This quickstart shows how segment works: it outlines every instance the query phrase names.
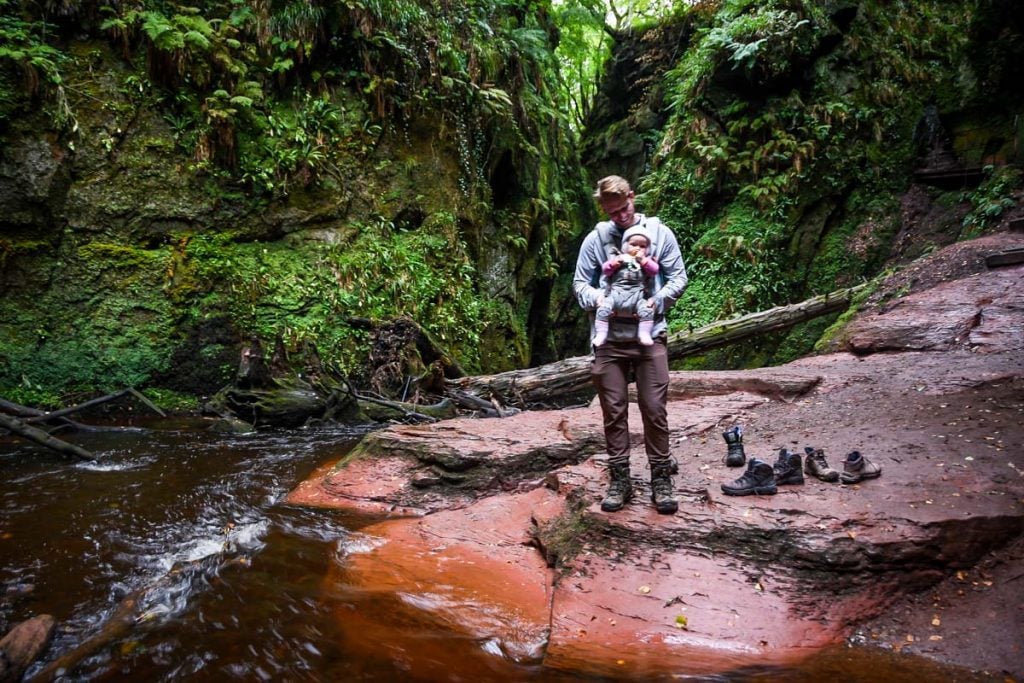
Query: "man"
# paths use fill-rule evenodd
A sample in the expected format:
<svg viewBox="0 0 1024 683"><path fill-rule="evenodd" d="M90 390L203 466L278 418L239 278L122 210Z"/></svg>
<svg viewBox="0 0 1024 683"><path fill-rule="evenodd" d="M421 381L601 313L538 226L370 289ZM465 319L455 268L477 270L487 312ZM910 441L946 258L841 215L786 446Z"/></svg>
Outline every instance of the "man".
<svg viewBox="0 0 1024 683"><path fill-rule="evenodd" d="M652 502L659 513L672 514L679 508L672 491L667 411L668 366L665 313L682 294L688 281L682 256L674 234L656 218L637 213L634 206L634 194L627 180L618 176L609 176L598 181L594 196L603 211L611 220L599 223L584 240L580 250L573 282L574 292L581 307L591 313L591 339L595 333L593 311L604 302L605 293L600 280L602 265L617 250L625 231L635 226L642 226L651 241L648 254L658 262L659 273L648 302L655 312L653 331L654 345L642 345L636 335L636 320L615 318L610 323L607 342L595 348L591 371L602 409L610 480L607 494L601 505L603 511L619 511L632 497L629 463L630 451L628 420L628 384L630 369L635 373L639 406L643 421L646 452L651 472Z"/></svg>

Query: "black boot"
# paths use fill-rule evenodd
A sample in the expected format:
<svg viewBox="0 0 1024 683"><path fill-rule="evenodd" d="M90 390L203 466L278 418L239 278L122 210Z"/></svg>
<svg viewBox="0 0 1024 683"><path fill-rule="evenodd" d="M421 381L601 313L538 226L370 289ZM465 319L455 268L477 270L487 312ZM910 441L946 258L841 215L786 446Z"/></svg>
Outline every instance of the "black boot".
<svg viewBox="0 0 1024 683"><path fill-rule="evenodd" d="M771 465L757 458L751 458L748 464L746 472L740 477L732 482L721 484L722 491L727 495L740 496L755 494L762 495L772 495L777 493L774 471Z"/></svg>
<svg viewBox="0 0 1024 683"><path fill-rule="evenodd" d="M794 484L804 484L803 465L802 459L800 455L785 448L780 448L777 462L773 466L776 483L777 485Z"/></svg>
<svg viewBox="0 0 1024 683"><path fill-rule="evenodd" d="M742 467L746 462L745 452L742 441L742 428L737 425L722 433L722 435L727 444L727 454L725 457L725 464L730 467Z"/></svg>
<svg viewBox="0 0 1024 683"><path fill-rule="evenodd" d="M651 466L651 500L658 513L665 514L674 514L678 509L678 503L672 496L671 463Z"/></svg>
<svg viewBox="0 0 1024 683"><path fill-rule="evenodd" d="M627 502L632 499L633 492L628 463L621 465L609 465L610 482L606 496L601 504L601 509L606 512L614 512L622 509Z"/></svg>

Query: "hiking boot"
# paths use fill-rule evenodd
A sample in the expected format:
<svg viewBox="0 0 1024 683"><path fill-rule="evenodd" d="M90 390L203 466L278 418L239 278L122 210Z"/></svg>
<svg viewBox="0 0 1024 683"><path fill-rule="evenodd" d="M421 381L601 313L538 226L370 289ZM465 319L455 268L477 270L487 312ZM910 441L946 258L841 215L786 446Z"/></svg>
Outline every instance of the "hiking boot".
<svg viewBox="0 0 1024 683"><path fill-rule="evenodd" d="M758 495L773 495L777 493L774 470L771 465L757 458L751 458L747 466L746 472L740 477L732 482L721 484L722 491L727 495L738 496L757 494Z"/></svg>
<svg viewBox="0 0 1024 683"><path fill-rule="evenodd" d="M609 471L610 481L606 496L601 504L601 509L606 512L614 512L620 510L633 497L633 492L628 463L623 465L609 465Z"/></svg>
<svg viewBox="0 0 1024 683"><path fill-rule="evenodd" d="M881 467L869 461L861 455L859 451L853 451L846 456L843 465L843 471L841 475L841 480L843 484L854 484L866 479L878 478L881 474Z"/></svg>
<svg viewBox="0 0 1024 683"><path fill-rule="evenodd" d="M822 481L831 483L839 480L840 475L838 471L830 467L825 457L823 449L816 449L812 447L805 447L804 472L817 478Z"/></svg>
<svg viewBox="0 0 1024 683"><path fill-rule="evenodd" d="M659 514L674 514L678 509L678 503L672 496L671 463L651 466L651 500Z"/></svg>
<svg viewBox="0 0 1024 683"><path fill-rule="evenodd" d="M804 479L802 467L803 465L801 456L785 448L781 448L776 462L773 467L776 483L777 485L796 484L804 484Z"/></svg>
<svg viewBox="0 0 1024 683"><path fill-rule="evenodd" d="M742 467L746 462L745 452L742 441L742 428L737 425L722 433L722 435L727 444L727 454L724 459L725 463L728 467Z"/></svg>

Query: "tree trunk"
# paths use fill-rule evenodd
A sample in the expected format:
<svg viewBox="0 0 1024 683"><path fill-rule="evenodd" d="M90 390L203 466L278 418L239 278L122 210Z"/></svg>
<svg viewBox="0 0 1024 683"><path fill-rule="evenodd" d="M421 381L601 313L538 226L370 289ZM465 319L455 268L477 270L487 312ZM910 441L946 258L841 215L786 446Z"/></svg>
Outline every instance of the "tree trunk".
<svg viewBox="0 0 1024 683"><path fill-rule="evenodd" d="M569 358L534 368L506 372L494 375L466 377L448 381L446 393L452 396L470 394L489 401L496 400L503 404L523 407L577 394L591 387L589 368L592 355ZM787 328L810 319L845 309L863 285L854 287L815 297L799 303L775 308L713 323L689 332L681 332L671 335L668 340L668 354L671 361L734 343L758 335Z"/></svg>
<svg viewBox="0 0 1024 683"><path fill-rule="evenodd" d="M96 458L87 450L56 438L44 431L26 424L16 418L0 413L0 427L34 442L62 453L74 456L80 459L92 461Z"/></svg>

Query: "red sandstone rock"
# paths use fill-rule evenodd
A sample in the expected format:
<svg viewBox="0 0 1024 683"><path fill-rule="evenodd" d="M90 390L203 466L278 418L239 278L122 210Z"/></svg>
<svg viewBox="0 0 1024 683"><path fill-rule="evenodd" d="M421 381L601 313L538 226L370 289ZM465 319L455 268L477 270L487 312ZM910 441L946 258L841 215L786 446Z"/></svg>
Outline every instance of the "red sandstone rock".
<svg viewBox="0 0 1024 683"><path fill-rule="evenodd" d="M880 617L900 597L969 572L985 555L1024 534L1024 355L1022 345L1024 267L1009 267L912 294L883 310L871 310L851 325L847 338L859 355L838 352L752 373L674 373L670 420L680 512L668 517L653 512L637 412L632 412L634 500L620 513L602 513L598 504L606 484L598 408L526 413L500 420L455 420L430 426L393 428L371 435L341 465L319 471L289 496L290 502L343 508L355 515L419 516L376 523L361 530L362 550L345 553L328 586L388 604L387 617L346 614L340 620L350 640L429 669L431 659L421 637L423 621L465 635L467 671L494 677L504 661L535 662L549 671L568 670L617 677L716 674L755 665L795 662ZM744 425L746 454L774 461L778 448L822 447L835 468L855 449L884 468L881 478L846 487L809 478L804 485L780 487L777 496L726 497L719 486L742 472L722 465L725 446L719 432L736 421ZM998 617L999 643L1024 641L1021 594L1007 581ZM1022 675L1020 652L989 644L982 665ZM931 348L938 352L872 353L899 348Z"/></svg>

